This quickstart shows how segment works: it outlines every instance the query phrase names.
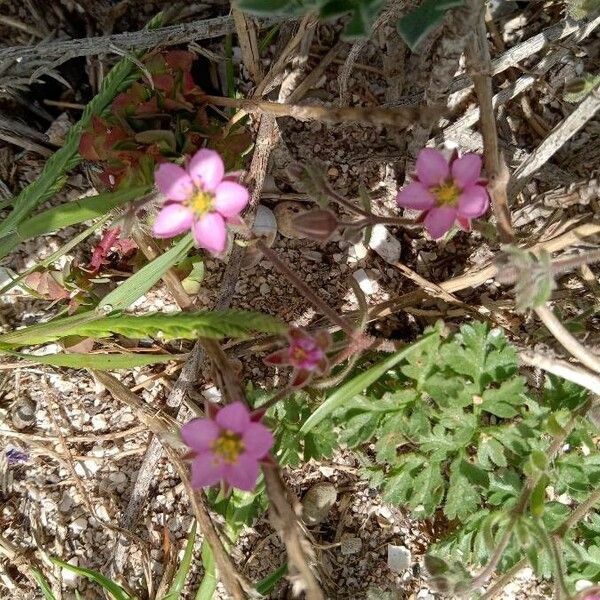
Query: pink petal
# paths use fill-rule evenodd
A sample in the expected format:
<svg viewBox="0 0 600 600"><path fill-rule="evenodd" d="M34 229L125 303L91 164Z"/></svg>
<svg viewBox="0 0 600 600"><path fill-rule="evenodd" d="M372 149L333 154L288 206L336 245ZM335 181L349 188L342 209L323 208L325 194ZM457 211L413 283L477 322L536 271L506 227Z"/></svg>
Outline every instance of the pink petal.
<svg viewBox="0 0 600 600"><path fill-rule="evenodd" d="M285 348L274 352L270 354L263 359L263 362L268 365L276 366L283 365L290 365L289 356L289 348Z"/></svg>
<svg viewBox="0 0 600 600"><path fill-rule="evenodd" d="M459 198L458 209L459 216L469 218L475 218L479 217L485 213L489 204L489 197L486 188L480 185L472 185L463 190L463 191Z"/></svg>
<svg viewBox="0 0 600 600"><path fill-rule="evenodd" d="M433 239L440 239L445 233L451 229L455 221L457 214L457 209L453 207L437 207L430 210L425 217L424 224Z"/></svg>
<svg viewBox="0 0 600 600"><path fill-rule="evenodd" d="M451 168L452 176L460 188L463 189L472 185L476 184L481 174L482 162L480 155L469 153L471 154L466 154L452 163Z"/></svg>
<svg viewBox="0 0 600 600"><path fill-rule="evenodd" d="M224 164L218 152L207 149L202 149L195 154L190 161L187 170L192 179L196 185L206 191L213 192L222 181L225 171Z"/></svg>
<svg viewBox="0 0 600 600"><path fill-rule="evenodd" d="M317 365L317 369L316 369L319 374L322 374L326 372L329 368L329 361L327 357L323 357L318 361Z"/></svg>
<svg viewBox="0 0 600 600"><path fill-rule="evenodd" d="M462 216L458 215L456 220L462 230L466 232L470 232L471 230L471 223L470 219L465 217L460 217Z"/></svg>
<svg viewBox="0 0 600 600"><path fill-rule="evenodd" d="M213 420L206 418L196 418L181 427L181 436L185 444L197 452L202 452L210 449L213 443L220 434L220 428Z"/></svg>
<svg viewBox="0 0 600 600"><path fill-rule="evenodd" d="M322 350L327 350L331 346L332 342L332 338L330 332L327 330L320 330L313 336L317 343L317 346Z"/></svg>
<svg viewBox="0 0 600 600"><path fill-rule="evenodd" d="M239 489L247 491L251 491L255 488L259 473L259 465L257 459L244 453L239 456L235 464L227 464L225 467L225 478L230 485Z"/></svg>
<svg viewBox="0 0 600 600"><path fill-rule="evenodd" d="M416 170L419 181L427 187L431 187L439 185L448 178L450 171L447 160L441 152L437 150L429 148L423 148L420 152L417 158L416 165Z"/></svg>
<svg viewBox="0 0 600 600"><path fill-rule="evenodd" d="M424 184L420 182L413 182L401 190L397 196L396 201L399 206L406 208L420 210L427 210L431 208L435 205L435 198Z"/></svg>
<svg viewBox="0 0 600 600"><path fill-rule="evenodd" d="M213 204L215 210L225 217L233 217L239 214L245 207L248 203L249 199L249 192L243 185L229 181L223 181L216 186Z"/></svg>
<svg viewBox="0 0 600 600"><path fill-rule="evenodd" d="M185 170L179 166L172 163L163 163L155 170L155 182L159 191L169 199L175 201L182 201L190 198L194 191L193 181Z"/></svg>
<svg viewBox="0 0 600 600"><path fill-rule="evenodd" d="M217 424L223 429L229 430L235 433L244 433L250 423L250 413L244 404L240 401L235 402L227 405L219 411L215 419Z"/></svg>
<svg viewBox="0 0 600 600"><path fill-rule="evenodd" d="M265 426L261 423L251 422L244 432L243 439L245 449L244 453L254 458L259 459L265 456L273 446L274 442L274 438L272 432Z"/></svg>
<svg viewBox="0 0 600 600"><path fill-rule="evenodd" d="M199 455L193 460L191 470L191 481L192 487L197 489L214 485L220 481L225 476L225 469L222 461L218 461L212 452L206 452Z"/></svg>
<svg viewBox="0 0 600 600"><path fill-rule="evenodd" d="M153 225L153 236L160 238L169 238L178 235L191 228L193 221L193 215L189 208L179 203L167 203L162 208L157 216Z"/></svg>
<svg viewBox="0 0 600 600"><path fill-rule="evenodd" d="M192 230L195 240L198 245L212 253L218 254L224 251L226 245L227 235L227 231L224 219L221 215L215 212L211 212L203 215L197 221L193 223Z"/></svg>

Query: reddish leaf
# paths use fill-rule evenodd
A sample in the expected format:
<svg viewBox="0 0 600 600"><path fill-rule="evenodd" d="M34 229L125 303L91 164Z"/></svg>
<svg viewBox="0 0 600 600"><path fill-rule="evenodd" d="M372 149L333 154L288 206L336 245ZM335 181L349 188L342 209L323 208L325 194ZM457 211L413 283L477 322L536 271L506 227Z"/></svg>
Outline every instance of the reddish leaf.
<svg viewBox="0 0 600 600"><path fill-rule="evenodd" d="M69 299L69 293L59 282L60 274L57 272L46 272L33 272L24 279L25 284L43 297L53 300Z"/></svg>

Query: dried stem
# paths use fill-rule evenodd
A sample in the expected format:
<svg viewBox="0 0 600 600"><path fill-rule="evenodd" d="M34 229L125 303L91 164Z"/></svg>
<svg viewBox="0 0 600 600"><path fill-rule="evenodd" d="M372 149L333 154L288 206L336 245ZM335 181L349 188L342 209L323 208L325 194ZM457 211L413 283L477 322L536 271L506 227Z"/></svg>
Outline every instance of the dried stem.
<svg viewBox="0 0 600 600"><path fill-rule="evenodd" d="M510 176L505 162L499 150L498 136L494 112L491 74L492 70L491 58L487 38L484 4L479 0L471 0L472 9L480 11L480 17L476 28L476 32L469 45L467 55L475 90L480 106L480 117L481 129L484 145L484 154L485 166L489 181L488 187L492 202L493 211L496 217L501 241L508 244L514 239L514 235L508 203L507 187Z"/></svg>
<svg viewBox="0 0 600 600"><path fill-rule="evenodd" d="M563 325L548 306L543 306L535 309L536 314L556 339L571 355L579 360L584 365L595 372L600 374L600 360L579 343Z"/></svg>

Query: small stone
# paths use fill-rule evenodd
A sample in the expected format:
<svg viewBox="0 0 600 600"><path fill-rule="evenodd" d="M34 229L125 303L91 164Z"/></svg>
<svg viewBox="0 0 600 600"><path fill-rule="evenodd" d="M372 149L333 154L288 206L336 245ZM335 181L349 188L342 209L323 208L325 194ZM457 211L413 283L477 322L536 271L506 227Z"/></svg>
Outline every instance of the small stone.
<svg viewBox="0 0 600 600"><path fill-rule="evenodd" d="M387 564L390 569L396 573L401 573L410 567L412 558L410 550L404 546L397 546L390 544L388 545Z"/></svg>
<svg viewBox="0 0 600 600"><path fill-rule="evenodd" d="M293 223L294 218L300 214L307 212L307 208L303 203L292 201L286 201L277 204L274 209L278 232L286 238L295 239L304 239L306 238L305 234L298 231L295 227Z"/></svg>
<svg viewBox="0 0 600 600"><path fill-rule="evenodd" d="M76 462L74 469L77 474L81 477L85 478L89 476L93 476L100 468L101 464L100 462L92 459L88 459L81 462Z"/></svg>
<svg viewBox="0 0 600 600"><path fill-rule="evenodd" d="M107 422L105 416L101 414L97 414L97 415L92 416L91 421L92 427L96 430L102 430L106 428L107 426Z"/></svg>
<svg viewBox="0 0 600 600"><path fill-rule="evenodd" d="M271 290L270 286L266 283L262 283L264 284L261 284L259 290L261 295L265 296L269 294Z"/></svg>
<svg viewBox="0 0 600 600"><path fill-rule="evenodd" d="M66 569L62 569L62 580L65 586L72 588L76 587L78 583L79 577L76 573ZM73 557L66 562L71 565L77 567L79 566L79 561L78 557Z"/></svg>
<svg viewBox="0 0 600 600"><path fill-rule="evenodd" d="M359 537L354 537L350 534L344 534L341 539L341 547L340 547L342 555L349 555L356 554L360 552L362 548L362 541Z"/></svg>
<svg viewBox="0 0 600 600"><path fill-rule="evenodd" d="M69 513L72 509L74 504L73 500L67 491L64 491L58 506L58 510L63 513Z"/></svg>
<svg viewBox="0 0 600 600"><path fill-rule="evenodd" d="M417 600L435 600L435 596L427 589L423 588L418 592L417 596Z"/></svg>
<svg viewBox="0 0 600 600"><path fill-rule="evenodd" d="M367 256L368 250L361 241L354 244L349 248L348 253L349 257L355 261L358 261L363 259Z"/></svg>
<svg viewBox="0 0 600 600"><path fill-rule="evenodd" d="M69 526L74 535L78 535L84 531L88 528L88 523L86 518L82 516L78 518L71 522Z"/></svg>
<svg viewBox="0 0 600 600"><path fill-rule="evenodd" d="M327 172L327 174L329 177L336 178L338 177L340 173L338 168L334 167L330 167Z"/></svg>
<svg viewBox="0 0 600 600"><path fill-rule="evenodd" d="M99 519L103 521L108 522L110 519L110 515L109 517L108 511L104 505L99 505L96 509L96 514Z"/></svg>
<svg viewBox="0 0 600 600"><path fill-rule="evenodd" d="M393 236L385 226L381 224L377 224L372 229L371 236L369 242L369 247L374 250L377 254L387 262L391 264L395 264L400 260L401 252L401 245L397 238Z"/></svg>
<svg viewBox="0 0 600 600"><path fill-rule="evenodd" d="M591 587L594 585L593 582L588 580L583 579L581 580L577 580L575 583L575 591L578 592L582 591Z"/></svg>
<svg viewBox="0 0 600 600"><path fill-rule="evenodd" d="M364 269L358 269L353 275L354 279L358 282L360 288L366 296L371 295L376 292L378 287L376 282L370 277Z"/></svg>
<svg viewBox="0 0 600 600"><path fill-rule="evenodd" d="M335 486L328 482L321 482L313 485L307 492L302 500L302 518L307 525L316 525L326 520L330 511L337 499L337 492Z"/></svg>
<svg viewBox="0 0 600 600"><path fill-rule="evenodd" d="M127 482L127 476L123 473L119 471L115 472L108 475L108 479L114 484L117 485L121 485Z"/></svg>

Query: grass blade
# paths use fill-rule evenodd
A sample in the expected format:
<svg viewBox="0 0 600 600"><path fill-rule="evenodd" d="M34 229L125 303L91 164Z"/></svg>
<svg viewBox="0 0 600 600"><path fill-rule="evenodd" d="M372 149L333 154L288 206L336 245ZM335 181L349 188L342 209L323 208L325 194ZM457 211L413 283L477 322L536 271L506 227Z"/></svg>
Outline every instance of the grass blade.
<svg viewBox="0 0 600 600"><path fill-rule="evenodd" d="M49 583L42 573L38 569L32 568L31 573L32 577L36 580L45 599L46 600L56 600L56 598L52 591L51 587Z"/></svg>
<svg viewBox="0 0 600 600"><path fill-rule="evenodd" d="M205 572L204 576L195 596L195 600L212 600L214 594L217 586L216 569L214 557L211 547L205 540L202 546L202 560Z"/></svg>
<svg viewBox="0 0 600 600"><path fill-rule="evenodd" d="M115 315L108 317L101 317L98 312L94 311L59 319L0 335L0 346L11 348L52 342L71 335L96 339L118 334L134 339L144 339L152 337L164 340L177 339L194 339L201 337L220 339L226 337L246 337L250 334L258 332L283 334L286 330L286 325L274 317L249 311L230 310L226 311L206 311L194 313L157 313L139 316L133 315Z"/></svg>
<svg viewBox="0 0 600 600"><path fill-rule="evenodd" d="M314 411L301 427L300 434L306 434L322 421L330 415L347 401L363 391L397 364L403 360L413 352L421 348L433 335L437 335L437 331L424 337L402 350L393 354L367 370L354 377L337 389Z"/></svg>
<svg viewBox="0 0 600 600"><path fill-rule="evenodd" d="M41 364L45 364L53 366L80 369L89 368L99 370L108 370L129 369L137 367L170 362L180 362L186 359L188 355L184 354L171 355L167 354L136 353L118 354L95 354L63 353L48 355L25 354L8 350L0 350L0 354L7 354L26 361Z"/></svg>
<svg viewBox="0 0 600 600"><path fill-rule="evenodd" d="M167 593L161 600L179 600L189 572L193 556L193 552L197 529L197 523L194 521L190 532L187 539L187 543L181 563L176 573L172 583Z"/></svg>
<svg viewBox="0 0 600 600"><path fill-rule="evenodd" d="M15 231L0 240L0 258L4 257L23 241L50 233L69 226L100 217L115 208L142 196L149 190L143 187L136 187L97 195L67 202L38 214L19 225Z"/></svg>
<svg viewBox="0 0 600 600"><path fill-rule="evenodd" d="M83 576L96 583L113 596L115 600L136 600L126 592L123 588L113 581L105 576L91 569L74 566L67 562L57 558L52 558L52 561L57 565L80 576Z"/></svg>
<svg viewBox="0 0 600 600"><path fill-rule="evenodd" d="M193 245L192 234L188 234L169 250L146 265L130 277L118 287L103 298L98 308L108 312L125 309L143 295L163 276L166 271L183 260Z"/></svg>
<svg viewBox="0 0 600 600"><path fill-rule="evenodd" d="M273 590L275 586L288 572L288 566L286 562L259 582L257 584L255 588L257 592L264 596L268 594Z"/></svg>

